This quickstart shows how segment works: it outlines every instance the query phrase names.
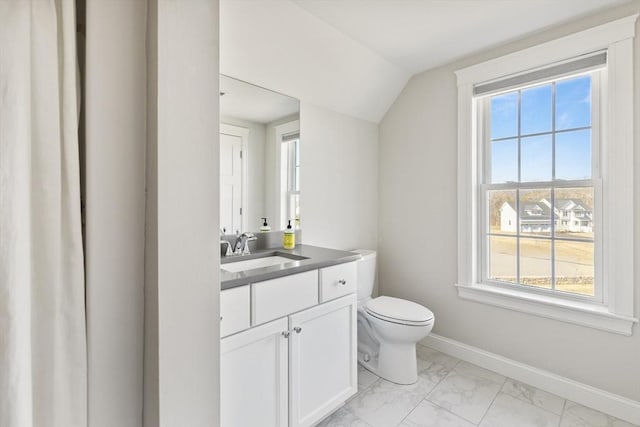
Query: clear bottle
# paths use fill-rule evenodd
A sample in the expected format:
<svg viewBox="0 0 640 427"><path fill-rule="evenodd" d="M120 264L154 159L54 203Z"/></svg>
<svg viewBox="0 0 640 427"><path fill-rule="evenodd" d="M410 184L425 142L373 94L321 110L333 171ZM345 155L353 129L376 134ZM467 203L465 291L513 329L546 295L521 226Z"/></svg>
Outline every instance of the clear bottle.
<svg viewBox="0 0 640 427"><path fill-rule="evenodd" d="M271 231L271 227L268 225L266 217L262 217L263 223L259 230L261 232L267 232Z"/></svg>
<svg viewBox="0 0 640 427"><path fill-rule="evenodd" d="M295 245L296 245L295 238L296 238L295 231L292 227L291 224L291 220L288 220L288 224L286 229L284 230L283 235L283 248L286 249L294 249Z"/></svg>

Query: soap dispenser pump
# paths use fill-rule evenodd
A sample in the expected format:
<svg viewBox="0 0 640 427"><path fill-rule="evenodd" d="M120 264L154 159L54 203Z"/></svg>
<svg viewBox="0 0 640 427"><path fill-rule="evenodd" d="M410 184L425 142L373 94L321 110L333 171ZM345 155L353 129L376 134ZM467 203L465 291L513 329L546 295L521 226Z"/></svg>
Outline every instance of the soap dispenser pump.
<svg viewBox="0 0 640 427"><path fill-rule="evenodd" d="M296 237L295 232L292 227L291 224L291 220L288 220L288 224L286 229L284 230L283 235L283 248L286 249L294 249L295 245L296 245L295 238Z"/></svg>
<svg viewBox="0 0 640 427"><path fill-rule="evenodd" d="M266 217L262 217L263 223L259 230L261 232L267 232L271 231L271 227L268 225Z"/></svg>

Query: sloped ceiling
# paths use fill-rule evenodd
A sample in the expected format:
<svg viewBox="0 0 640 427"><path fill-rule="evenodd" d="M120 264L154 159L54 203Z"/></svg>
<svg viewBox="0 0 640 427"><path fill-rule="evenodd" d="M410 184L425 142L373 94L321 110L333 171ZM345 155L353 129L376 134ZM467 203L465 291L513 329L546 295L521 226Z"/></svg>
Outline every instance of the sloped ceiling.
<svg viewBox="0 0 640 427"><path fill-rule="evenodd" d="M377 123L383 116L409 78L410 74L298 6L292 2L279 0L222 0L220 6L220 63L221 73L345 114Z"/></svg>
<svg viewBox="0 0 640 427"><path fill-rule="evenodd" d="M220 41L221 73L259 85L344 114L378 123L411 76L417 73L545 28L624 3L630 0L314 0L220 0Z"/></svg>

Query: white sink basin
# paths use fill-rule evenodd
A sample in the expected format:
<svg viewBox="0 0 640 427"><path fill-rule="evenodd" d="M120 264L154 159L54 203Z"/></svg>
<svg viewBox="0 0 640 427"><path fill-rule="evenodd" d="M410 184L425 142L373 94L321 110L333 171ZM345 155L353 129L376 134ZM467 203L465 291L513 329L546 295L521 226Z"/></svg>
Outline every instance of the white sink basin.
<svg viewBox="0 0 640 427"><path fill-rule="evenodd" d="M266 257L233 262L229 263L222 264L220 268L228 272L232 272L232 273L276 265L283 264L289 262L297 261L296 260L289 258L275 255Z"/></svg>

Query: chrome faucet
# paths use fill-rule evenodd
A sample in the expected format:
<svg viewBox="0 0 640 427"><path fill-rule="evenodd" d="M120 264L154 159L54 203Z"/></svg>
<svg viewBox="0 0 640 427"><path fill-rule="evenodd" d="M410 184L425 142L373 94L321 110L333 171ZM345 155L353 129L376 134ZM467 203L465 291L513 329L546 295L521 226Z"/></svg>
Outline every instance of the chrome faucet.
<svg viewBox="0 0 640 427"><path fill-rule="evenodd" d="M233 253L236 255L250 255L249 245L248 241L254 241L258 238L252 233L246 232L236 236L236 240L234 246Z"/></svg>
<svg viewBox="0 0 640 427"><path fill-rule="evenodd" d="M231 249L231 245L229 241L225 240L220 240L220 245L225 244L226 246L225 256L229 256L233 255L233 253Z"/></svg>

